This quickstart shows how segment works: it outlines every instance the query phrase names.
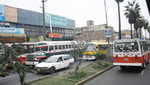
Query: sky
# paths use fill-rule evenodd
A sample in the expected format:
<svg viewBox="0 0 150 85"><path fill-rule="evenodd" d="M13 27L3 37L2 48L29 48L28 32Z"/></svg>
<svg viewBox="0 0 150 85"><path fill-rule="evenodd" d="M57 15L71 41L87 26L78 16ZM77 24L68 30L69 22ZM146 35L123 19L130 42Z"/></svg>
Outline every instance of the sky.
<svg viewBox="0 0 150 85"><path fill-rule="evenodd" d="M47 2L45 2L45 12L48 13L56 14L57 15L67 17L67 18L75 20L75 27L81 27L86 26L86 21L89 20L93 20L95 25L105 24L106 23L105 10L104 4L104 0L51 0L47 0ZM43 13L42 12L42 8L41 10L42 4L41 0L0 0L0 4L2 4L14 7L19 8L30 10ZM113 27L115 31L117 31L119 30L118 19L118 6L115 0L105 0L106 1L107 15L108 21L108 25ZM134 0L124 0L124 1L120 3L121 24L121 29L130 29L130 24L128 23L128 19L125 17L124 12L125 8L123 7L125 6L129 3L126 2L130 1L130 2ZM141 13L149 22L150 24L150 15L148 11L146 1L144 0L136 0L137 4L138 2L141 8Z"/></svg>

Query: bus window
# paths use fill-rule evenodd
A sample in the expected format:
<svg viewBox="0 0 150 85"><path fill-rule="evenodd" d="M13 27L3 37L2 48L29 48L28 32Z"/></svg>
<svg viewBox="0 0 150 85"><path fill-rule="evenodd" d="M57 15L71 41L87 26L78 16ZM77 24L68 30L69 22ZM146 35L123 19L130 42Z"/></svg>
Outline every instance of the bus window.
<svg viewBox="0 0 150 85"><path fill-rule="evenodd" d="M56 44L55 46L55 50L58 50L58 46Z"/></svg>
<svg viewBox="0 0 150 85"><path fill-rule="evenodd" d="M71 48L71 45L69 45L69 48Z"/></svg>
<svg viewBox="0 0 150 85"><path fill-rule="evenodd" d="M87 49L86 51L90 52L94 52L95 50L95 45L89 45L88 44Z"/></svg>
<svg viewBox="0 0 150 85"><path fill-rule="evenodd" d="M41 51L48 51L48 47L43 47L42 46Z"/></svg>
<svg viewBox="0 0 150 85"><path fill-rule="evenodd" d="M49 46L49 51L52 51L53 50L53 46Z"/></svg>
<svg viewBox="0 0 150 85"><path fill-rule="evenodd" d="M68 49L68 45L66 45L66 49Z"/></svg>
<svg viewBox="0 0 150 85"><path fill-rule="evenodd" d="M60 44L59 46L59 50L61 50L62 49Z"/></svg>
<svg viewBox="0 0 150 85"><path fill-rule="evenodd" d="M63 49L65 49L65 45L63 45Z"/></svg>
<svg viewBox="0 0 150 85"><path fill-rule="evenodd" d="M136 42L122 42L120 43L116 43L115 46L115 52L135 52L139 51L138 48L138 43Z"/></svg>

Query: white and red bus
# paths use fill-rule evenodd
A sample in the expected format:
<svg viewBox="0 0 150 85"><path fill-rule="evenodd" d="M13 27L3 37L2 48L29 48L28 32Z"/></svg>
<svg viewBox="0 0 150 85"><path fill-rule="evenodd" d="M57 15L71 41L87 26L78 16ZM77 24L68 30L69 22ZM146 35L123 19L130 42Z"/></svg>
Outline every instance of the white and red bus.
<svg viewBox="0 0 150 85"><path fill-rule="evenodd" d="M120 39L122 40L118 40L114 41L113 48L113 65L121 66L119 67L122 69L123 69L129 66L139 66L145 68L146 68L146 65L149 61L149 46L148 41L144 40L136 39Z"/></svg>

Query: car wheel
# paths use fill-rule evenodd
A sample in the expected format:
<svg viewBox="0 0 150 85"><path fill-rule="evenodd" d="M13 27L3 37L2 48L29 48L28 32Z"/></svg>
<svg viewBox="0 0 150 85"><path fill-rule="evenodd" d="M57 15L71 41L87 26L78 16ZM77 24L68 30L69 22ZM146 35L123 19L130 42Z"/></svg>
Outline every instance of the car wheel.
<svg viewBox="0 0 150 85"><path fill-rule="evenodd" d="M53 73L55 73L55 67L51 67L50 70L51 75Z"/></svg>
<svg viewBox="0 0 150 85"><path fill-rule="evenodd" d="M72 67L72 63L69 63L68 66L68 68L71 68Z"/></svg>

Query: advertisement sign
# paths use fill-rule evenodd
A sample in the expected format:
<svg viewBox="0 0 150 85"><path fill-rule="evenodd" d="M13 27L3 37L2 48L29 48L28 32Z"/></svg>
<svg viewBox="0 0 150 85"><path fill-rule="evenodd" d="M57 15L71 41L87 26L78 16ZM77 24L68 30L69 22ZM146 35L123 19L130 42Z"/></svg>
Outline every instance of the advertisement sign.
<svg viewBox="0 0 150 85"><path fill-rule="evenodd" d="M105 29L105 37L111 37L111 29L107 28L109 29Z"/></svg>
<svg viewBox="0 0 150 85"><path fill-rule="evenodd" d="M50 38L63 38L63 34L59 33L49 33L48 36Z"/></svg>
<svg viewBox="0 0 150 85"><path fill-rule="evenodd" d="M0 21L5 21L5 6L0 4Z"/></svg>
<svg viewBox="0 0 150 85"><path fill-rule="evenodd" d="M51 20L51 24L53 25L66 26L67 26L67 18L65 17L60 16L48 13L46 13L45 16L45 23L49 24Z"/></svg>
<svg viewBox="0 0 150 85"><path fill-rule="evenodd" d="M0 27L0 33L5 33L18 34L24 34L25 33L23 28L16 28L4 27Z"/></svg>

